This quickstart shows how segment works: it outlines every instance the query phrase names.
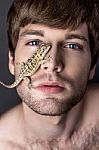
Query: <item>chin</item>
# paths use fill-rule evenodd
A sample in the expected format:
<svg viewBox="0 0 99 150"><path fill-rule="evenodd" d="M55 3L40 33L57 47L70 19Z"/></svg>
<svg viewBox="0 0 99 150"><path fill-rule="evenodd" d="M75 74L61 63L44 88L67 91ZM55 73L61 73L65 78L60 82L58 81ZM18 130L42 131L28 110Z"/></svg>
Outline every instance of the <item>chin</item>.
<svg viewBox="0 0 99 150"><path fill-rule="evenodd" d="M25 104L33 111L37 113L42 115L53 116L61 115L65 113L67 113L76 105L80 102L85 92L86 87L85 84L79 87L82 87L80 88L78 87L77 89L73 88L73 87L68 90L68 92L66 89L66 91L59 94L45 94L39 93L34 90L29 91L27 88L27 90L25 89L23 90L22 86L19 88L17 88L17 91L20 97ZM24 92L25 91L27 92Z"/></svg>
<svg viewBox="0 0 99 150"><path fill-rule="evenodd" d="M26 101L24 101L25 103L30 109L38 114L42 115L51 116L59 116L68 112L72 109L70 108L72 108L78 103L75 103L68 101L68 103L66 102L60 102L56 99L48 99L50 100L33 101L30 103Z"/></svg>

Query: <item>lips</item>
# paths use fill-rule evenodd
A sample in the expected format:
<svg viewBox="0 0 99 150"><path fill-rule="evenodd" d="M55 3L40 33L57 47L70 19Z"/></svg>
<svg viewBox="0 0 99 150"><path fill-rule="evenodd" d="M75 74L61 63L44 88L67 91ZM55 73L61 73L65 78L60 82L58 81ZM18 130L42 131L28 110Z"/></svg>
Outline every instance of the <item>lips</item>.
<svg viewBox="0 0 99 150"><path fill-rule="evenodd" d="M40 84L35 88L38 90L39 90L44 93L50 94L53 93L51 94L55 93L59 93L62 92L65 88L63 84L59 82L54 81L50 81L48 82L44 82Z"/></svg>

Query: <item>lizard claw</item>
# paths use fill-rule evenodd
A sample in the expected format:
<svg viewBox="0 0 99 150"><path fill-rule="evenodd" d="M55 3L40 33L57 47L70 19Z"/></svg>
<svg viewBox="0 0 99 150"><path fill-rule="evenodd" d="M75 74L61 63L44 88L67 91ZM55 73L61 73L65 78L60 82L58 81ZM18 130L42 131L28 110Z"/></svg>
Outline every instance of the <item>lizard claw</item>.
<svg viewBox="0 0 99 150"><path fill-rule="evenodd" d="M25 78L27 85L28 83L28 88L31 89L32 88L31 79L28 77L24 77L24 80Z"/></svg>

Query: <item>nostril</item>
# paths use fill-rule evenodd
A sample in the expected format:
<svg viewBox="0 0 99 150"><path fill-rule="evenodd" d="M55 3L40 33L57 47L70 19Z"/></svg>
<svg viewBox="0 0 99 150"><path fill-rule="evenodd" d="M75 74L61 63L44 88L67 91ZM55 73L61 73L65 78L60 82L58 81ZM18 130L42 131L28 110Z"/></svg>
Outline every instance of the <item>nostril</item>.
<svg viewBox="0 0 99 150"><path fill-rule="evenodd" d="M44 67L45 70L49 69L47 68L49 67Z"/></svg>
<svg viewBox="0 0 99 150"><path fill-rule="evenodd" d="M58 67L55 67L54 70L57 71L58 69Z"/></svg>

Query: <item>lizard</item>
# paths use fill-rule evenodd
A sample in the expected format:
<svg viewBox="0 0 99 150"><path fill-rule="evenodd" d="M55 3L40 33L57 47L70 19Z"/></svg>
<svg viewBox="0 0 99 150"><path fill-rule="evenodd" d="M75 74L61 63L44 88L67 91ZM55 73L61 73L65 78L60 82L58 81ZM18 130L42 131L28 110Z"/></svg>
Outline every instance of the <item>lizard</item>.
<svg viewBox="0 0 99 150"><path fill-rule="evenodd" d="M49 44L41 44L34 54L29 58L28 59L27 61L22 63L21 66L20 72L18 77L11 85L7 85L0 81L0 84L7 88L13 88L17 86L18 86L18 85L23 79L27 77L27 78L36 72L39 68L43 60L45 60L45 58L48 52L49 52L50 46Z"/></svg>

